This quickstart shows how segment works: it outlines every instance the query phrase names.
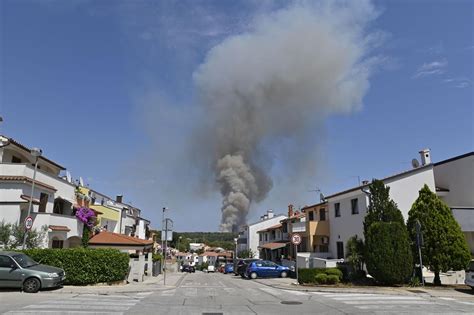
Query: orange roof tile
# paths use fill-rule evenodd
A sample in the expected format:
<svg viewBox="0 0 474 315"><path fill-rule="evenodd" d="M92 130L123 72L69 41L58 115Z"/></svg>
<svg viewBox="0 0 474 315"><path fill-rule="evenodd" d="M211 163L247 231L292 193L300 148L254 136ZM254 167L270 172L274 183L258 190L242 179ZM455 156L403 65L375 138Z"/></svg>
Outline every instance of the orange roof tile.
<svg viewBox="0 0 474 315"><path fill-rule="evenodd" d="M289 243L267 243L260 246L258 247L272 250L281 248L286 247L286 245Z"/></svg>
<svg viewBox="0 0 474 315"><path fill-rule="evenodd" d="M50 225L49 224L49 229L51 229L53 231L63 231L68 232L71 230L66 226Z"/></svg>
<svg viewBox="0 0 474 315"><path fill-rule="evenodd" d="M152 245L154 241L150 240L145 240L125 235L105 231L99 233L95 235L89 240L89 244L94 245L132 245L137 246Z"/></svg>

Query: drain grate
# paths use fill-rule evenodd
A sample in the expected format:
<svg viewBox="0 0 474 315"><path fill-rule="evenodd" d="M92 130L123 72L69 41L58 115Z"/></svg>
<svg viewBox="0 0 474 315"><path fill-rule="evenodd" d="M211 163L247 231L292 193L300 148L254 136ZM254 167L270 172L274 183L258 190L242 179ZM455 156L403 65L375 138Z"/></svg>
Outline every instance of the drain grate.
<svg viewBox="0 0 474 315"><path fill-rule="evenodd" d="M279 303L289 305L299 305L303 303L299 301L282 301Z"/></svg>
<svg viewBox="0 0 474 315"><path fill-rule="evenodd" d="M223 315L223 313L202 313L202 315Z"/></svg>

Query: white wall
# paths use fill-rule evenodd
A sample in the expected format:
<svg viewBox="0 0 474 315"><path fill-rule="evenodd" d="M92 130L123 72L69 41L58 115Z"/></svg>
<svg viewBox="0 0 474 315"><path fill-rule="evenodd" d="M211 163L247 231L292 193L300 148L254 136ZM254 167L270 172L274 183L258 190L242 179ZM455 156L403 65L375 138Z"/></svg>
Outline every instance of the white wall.
<svg viewBox="0 0 474 315"><path fill-rule="evenodd" d="M470 155L470 156L441 164L434 167L434 174L436 185L441 188L449 189L449 192L441 198L452 208L465 207L474 208L474 155Z"/></svg>
<svg viewBox="0 0 474 315"><path fill-rule="evenodd" d="M337 242L343 242L344 246L344 255L346 255L346 244L349 238L355 235L363 239L363 222L367 211L368 203L368 199L364 192L359 189L337 196L328 198L328 205L330 216L329 220L330 224L330 241L329 248L334 258L337 258ZM433 172L433 167L432 165L413 172L383 181L390 187L390 198L396 202L406 221L408 218L408 213L413 203L418 197L419 191L426 183L432 191L435 191L434 177ZM351 215L351 199L359 198L359 214ZM335 217L334 203L340 202L340 217Z"/></svg>
<svg viewBox="0 0 474 315"><path fill-rule="evenodd" d="M280 221L286 218L286 216L282 215L278 215L278 216L268 219L254 223L255 224L248 225L248 236L247 240L248 248L249 249L255 254L254 258L259 258L259 253L258 249L259 241L259 237L257 231L265 229L280 223Z"/></svg>

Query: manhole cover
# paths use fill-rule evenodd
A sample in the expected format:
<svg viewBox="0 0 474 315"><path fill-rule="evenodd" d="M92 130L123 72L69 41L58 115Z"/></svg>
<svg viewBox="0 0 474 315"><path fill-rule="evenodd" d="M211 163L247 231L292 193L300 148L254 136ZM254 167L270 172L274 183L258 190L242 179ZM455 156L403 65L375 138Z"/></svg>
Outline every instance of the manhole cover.
<svg viewBox="0 0 474 315"><path fill-rule="evenodd" d="M425 291L419 290L413 289L415 290L408 290L409 292L416 293L427 293Z"/></svg>
<svg viewBox="0 0 474 315"><path fill-rule="evenodd" d="M302 304L302 302L296 301L281 301L281 304L292 305L297 305Z"/></svg>

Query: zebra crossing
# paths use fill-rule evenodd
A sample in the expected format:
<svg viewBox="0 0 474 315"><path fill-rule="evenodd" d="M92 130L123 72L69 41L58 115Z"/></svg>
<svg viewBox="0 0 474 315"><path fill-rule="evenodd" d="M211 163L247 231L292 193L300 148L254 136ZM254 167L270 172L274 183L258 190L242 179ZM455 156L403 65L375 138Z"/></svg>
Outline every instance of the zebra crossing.
<svg viewBox="0 0 474 315"><path fill-rule="evenodd" d="M38 303L29 305L17 310L13 310L3 314L64 314L73 315L96 314L101 315L122 314L154 292L142 292L131 295L124 294L110 295L83 294L58 300L52 299Z"/></svg>

